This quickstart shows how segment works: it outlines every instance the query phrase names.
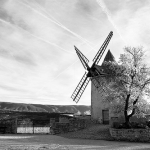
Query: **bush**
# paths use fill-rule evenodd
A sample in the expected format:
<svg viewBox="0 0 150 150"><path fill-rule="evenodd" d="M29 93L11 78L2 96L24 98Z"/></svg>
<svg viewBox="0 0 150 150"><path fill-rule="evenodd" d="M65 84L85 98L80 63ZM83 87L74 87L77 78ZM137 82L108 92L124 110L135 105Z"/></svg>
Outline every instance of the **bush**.
<svg viewBox="0 0 150 150"><path fill-rule="evenodd" d="M130 127L134 129L146 129L146 124L142 123L132 122L131 124L130 122Z"/></svg>
<svg viewBox="0 0 150 150"><path fill-rule="evenodd" d="M150 121L147 121L146 124L150 129Z"/></svg>
<svg viewBox="0 0 150 150"><path fill-rule="evenodd" d="M130 127L127 127L125 123L123 123L119 125L117 129L128 129Z"/></svg>
<svg viewBox="0 0 150 150"><path fill-rule="evenodd" d="M131 122L128 126L124 123L120 124L116 127L114 128L119 129L145 129L150 127L150 122L146 123L143 123Z"/></svg>

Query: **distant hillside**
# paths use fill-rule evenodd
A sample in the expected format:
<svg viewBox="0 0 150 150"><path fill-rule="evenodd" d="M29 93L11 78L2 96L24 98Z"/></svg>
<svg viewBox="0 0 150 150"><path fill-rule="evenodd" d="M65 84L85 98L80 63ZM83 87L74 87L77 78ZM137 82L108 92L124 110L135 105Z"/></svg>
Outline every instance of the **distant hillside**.
<svg viewBox="0 0 150 150"><path fill-rule="evenodd" d="M49 105L33 104L17 103L4 102L0 102L0 109L3 110L19 111L32 112L50 112L63 113L67 112L70 113L81 114L85 114L89 115L90 113L91 106L90 108L90 106L80 105Z"/></svg>

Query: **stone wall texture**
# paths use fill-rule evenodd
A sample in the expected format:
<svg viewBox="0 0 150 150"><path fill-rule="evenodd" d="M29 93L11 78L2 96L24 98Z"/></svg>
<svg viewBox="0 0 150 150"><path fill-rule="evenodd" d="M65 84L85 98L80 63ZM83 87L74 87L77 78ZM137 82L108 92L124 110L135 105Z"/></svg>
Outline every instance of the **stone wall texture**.
<svg viewBox="0 0 150 150"><path fill-rule="evenodd" d="M102 101L102 97L101 93L99 93L97 89L93 83L91 83L91 116L93 120L99 120L100 123L103 119L102 112L102 110L104 110L108 109L108 105L104 104ZM111 117L111 113L109 116Z"/></svg>
<svg viewBox="0 0 150 150"><path fill-rule="evenodd" d="M136 141L150 141L150 129L118 129L110 128L109 130L112 137L117 140L121 140Z"/></svg>

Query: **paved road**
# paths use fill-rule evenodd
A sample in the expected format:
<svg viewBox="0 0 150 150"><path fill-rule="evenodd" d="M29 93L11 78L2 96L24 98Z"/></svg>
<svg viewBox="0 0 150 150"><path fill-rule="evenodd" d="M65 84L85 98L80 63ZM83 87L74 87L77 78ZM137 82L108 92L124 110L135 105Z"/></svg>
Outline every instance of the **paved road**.
<svg viewBox="0 0 150 150"><path fill-rule="evenodd" d="M11 146L11 150L25 150L30 149L34 150L38 149L43 150L53 149L58 150L82 150L150 150L150 144L146 143L142 143L124 142L104 141L102 140L95 140L75 139L70 139L59 136L53 135L2 135L0 137L0 150L8 150Z"/></svg>

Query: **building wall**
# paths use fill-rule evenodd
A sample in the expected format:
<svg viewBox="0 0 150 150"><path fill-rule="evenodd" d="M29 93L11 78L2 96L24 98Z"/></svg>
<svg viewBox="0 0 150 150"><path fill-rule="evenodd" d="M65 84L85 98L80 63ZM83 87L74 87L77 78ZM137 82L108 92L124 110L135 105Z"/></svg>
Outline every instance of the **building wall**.
<svg viewBox="0 0 150 150"><path fill-rule="evenodd" d="M97 120L102 123L103 123L103 116L102 111L105 110L109 110L109 121L111 117L114 117L114 115L109 108L109 105L105 103L105 105L102 101L102 97L101 95L96 88L92 82L91 83L91 117L93 120Z"/></svg>

